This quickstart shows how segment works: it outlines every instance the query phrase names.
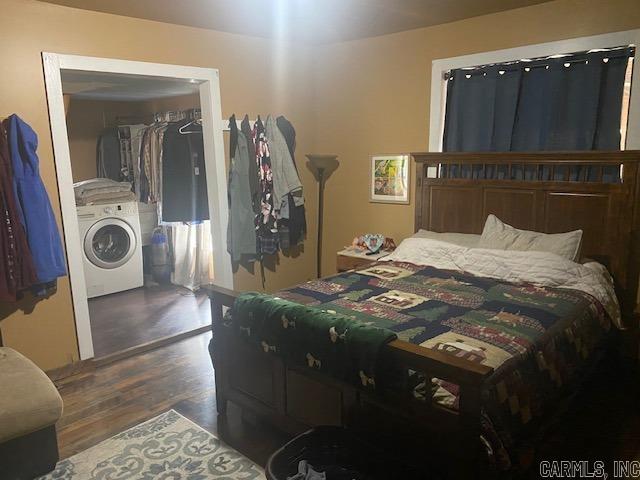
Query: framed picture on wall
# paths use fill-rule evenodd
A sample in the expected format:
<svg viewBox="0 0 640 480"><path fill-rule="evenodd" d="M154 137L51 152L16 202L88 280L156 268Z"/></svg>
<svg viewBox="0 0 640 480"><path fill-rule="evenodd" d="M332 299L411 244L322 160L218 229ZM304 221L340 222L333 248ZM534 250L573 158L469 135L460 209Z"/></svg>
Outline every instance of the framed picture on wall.
<svg viewBox="0 0 640 480"><path fill-rule="evenodd" d="M370 170L371 174L370 197L370 202L408 204L409 202L409 168L410 158L408 154L398 154L396 155L377 155L371 156L371 163Z"/></svg>

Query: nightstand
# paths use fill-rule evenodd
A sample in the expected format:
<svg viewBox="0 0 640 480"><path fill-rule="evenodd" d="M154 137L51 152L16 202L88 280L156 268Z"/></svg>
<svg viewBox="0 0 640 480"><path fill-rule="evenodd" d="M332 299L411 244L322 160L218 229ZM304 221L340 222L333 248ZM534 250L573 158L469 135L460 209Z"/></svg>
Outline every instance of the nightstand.
<svg viewBox="0 0 640 480"><path fill-rule="evenodd" d="M363 251L352 247L349 247L337 253L337 272L343 272L366 266L374 263L392 253L388 251L383 251L370 255L366 255Z"/></svg>

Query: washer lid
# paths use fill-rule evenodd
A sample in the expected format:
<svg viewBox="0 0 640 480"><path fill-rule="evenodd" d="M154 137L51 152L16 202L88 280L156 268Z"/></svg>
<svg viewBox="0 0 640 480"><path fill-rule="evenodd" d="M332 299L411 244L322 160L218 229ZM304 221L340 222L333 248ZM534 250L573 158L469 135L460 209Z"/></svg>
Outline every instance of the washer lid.
<svg viewBox="0 0 640 480"><path fill-rule="evenodd" d="M90 227L85 236L84 243L84 250L87 257L93 264L101 268L110 269L117 268L123 265L131 258L135 251L137 244L137 240L134 231L128 223L118 218L106 218L97 222Z"/></svg>

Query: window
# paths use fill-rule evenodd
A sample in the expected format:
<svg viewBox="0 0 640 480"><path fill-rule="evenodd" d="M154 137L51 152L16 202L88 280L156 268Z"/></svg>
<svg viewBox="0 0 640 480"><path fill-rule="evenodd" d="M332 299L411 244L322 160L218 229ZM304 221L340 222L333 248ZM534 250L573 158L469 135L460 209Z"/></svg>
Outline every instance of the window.
<svg viewBox="0 0 640 480"><path fill-rule="evenodd" d="M443 138L443 151L498 151L609 150L624 149L631 87L631 75L635 50L633 45L615 48L591 50L569 54L561 54L532 59L525 59L451 70L446 73L446 102Z"/></svg>

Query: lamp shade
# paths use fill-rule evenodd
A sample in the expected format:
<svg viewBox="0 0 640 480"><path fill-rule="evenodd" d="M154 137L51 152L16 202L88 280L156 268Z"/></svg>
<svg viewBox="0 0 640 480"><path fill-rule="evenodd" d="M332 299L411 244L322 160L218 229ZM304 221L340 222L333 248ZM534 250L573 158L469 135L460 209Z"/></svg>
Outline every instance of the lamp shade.
<svg viewBox="0 0 640 480"><path fill-rule="evenodd" d="M307 154L306 156L309 160L310 164L316 169L321 169L326 170L331 169L335 169L339 163L337 159L337 155L329 154Z"/></svg>
<svg viewBox="0 0 640 480"><path fill-rule="evenodd" d="M305 154L308 159L307 165L319 182L321 175L325 180L330 177L333 172L338 168L339 162L336 155L332 154Z"/></svg>

